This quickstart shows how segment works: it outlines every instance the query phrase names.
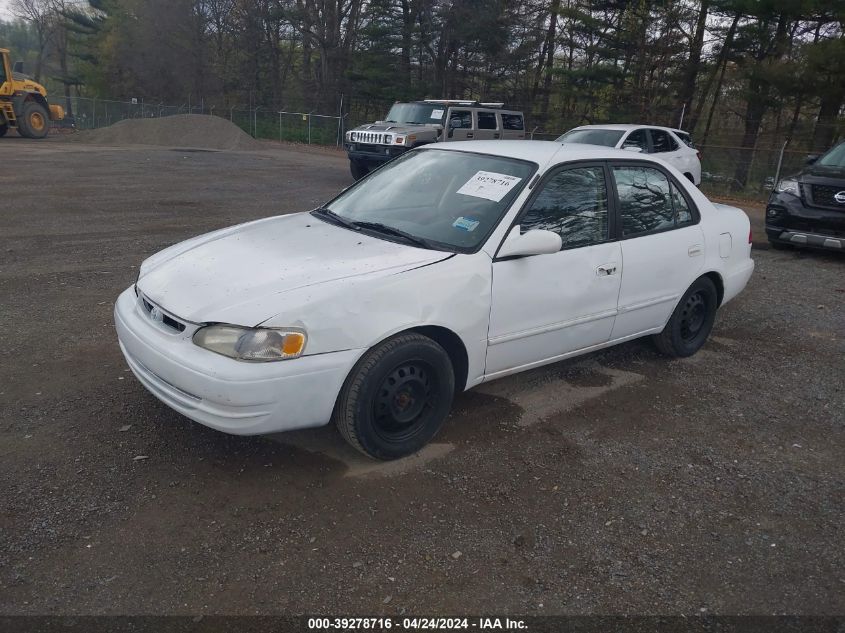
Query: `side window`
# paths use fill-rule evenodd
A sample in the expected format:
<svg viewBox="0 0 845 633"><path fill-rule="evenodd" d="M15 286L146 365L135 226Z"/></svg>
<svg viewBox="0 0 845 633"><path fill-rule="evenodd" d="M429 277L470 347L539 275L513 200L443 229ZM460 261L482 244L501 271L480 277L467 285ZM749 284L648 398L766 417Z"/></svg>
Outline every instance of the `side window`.
<svg viewBox="0 0 845 633"><path fill-rule="evenodd" d="M453 110L450 116L450 127L465 129L472 129L472 115L471 111Z"/></svg>
<svg viewBox="0 0 845 633"><path fill-rule="evenodd" d="M679 146L674 140L668 132L662 130L652 129L651 134L653 150L653 153L669 152L677 150Z"/></svg>
<svg viewBox="0 0 845 633"><path fill-rule="evenodd" d="M478 122L478 129L483 130L496 130L497 128L496 116L494 112L482 112L477 112Z"/></svg>
<svg viewBox="0 0 845 633"><path fill-rule="evenodd" d="M637 147L641 149L643 153L648 152L648 142L645 129L637 129L628 136L623 143L622 147Z"/></svg>
<svg viewBox="0 0 845 633"><path fill-rule="evenodd" d="M671 185L673 205L676 213L677 223L679 226L694 223L694 217L688 204L685 198L681 193L676 185L673 182Z"/></svg>
<svg viewBox="0 0 845 633"><path fill-rule="evenodd" d="M609 236L608 221L608 204L604 170L600 167L585 167L564 170L551 177L545 184L520 222L521 230L542 229L554 231L562 237L563 249L589 245L607 240Z"/></svg>
<svg viewBox="0 0 845 633"><path fill-rule="evenodd" d="M524 129L523 118L521 114L508 114L504 113L501 115L502 119L503 130L509 130L520 131Z"/></svg>
<svg viewBox="0 0 845 633"><path fill-rule="evenodd" d="M618 194L623 237L663 231L694 223L694 216L688 203L677 187L671 183L664 173L655 168L634 166L614 166L613 172Z"/></svg>

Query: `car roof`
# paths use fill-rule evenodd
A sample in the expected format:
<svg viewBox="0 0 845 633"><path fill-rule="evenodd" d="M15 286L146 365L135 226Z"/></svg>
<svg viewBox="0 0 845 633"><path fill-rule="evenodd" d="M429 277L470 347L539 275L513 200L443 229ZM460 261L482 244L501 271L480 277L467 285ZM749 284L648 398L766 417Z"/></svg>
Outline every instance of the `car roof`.
<svg viewBox="0 0 845 633"><path fill-rule="evenodd" d="M590 125L584 125L573 128L569 131L585 129L601 129L625 131L642 128L650 128L664 130L664 131L679 132L689 135L689 132L670 127L647 124L594 124Z"/></svg>
<svg viewBox="0 0 845 633"><path fill-rule="evenodd" d="M482 141L440 143L424 146L425 150L436 149L476 153L528 161L536 163L543 167L554 159L555 163L579 160L602 160L612 158L628 160L635 158L661 162L643 154L633 154L629 151L596 145L570 143L564 144L554 141L514 140L500 140Z"/></svg>

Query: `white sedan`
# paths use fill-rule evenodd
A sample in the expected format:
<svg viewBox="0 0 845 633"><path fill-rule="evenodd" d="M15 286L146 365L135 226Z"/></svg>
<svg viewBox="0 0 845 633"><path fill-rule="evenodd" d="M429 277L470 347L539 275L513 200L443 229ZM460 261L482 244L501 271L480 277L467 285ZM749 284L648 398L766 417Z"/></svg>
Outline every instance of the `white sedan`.
<svg viewBox="0 0 845 633"><path fill-rule="evenodd" d="M469 144L436 144L408 152L355 184L318 210L258 220L197 237L164 250L144 261L136 284L121 294L115 305L116 333L129 366L144 386L167 405L199 423L233 434L261 434L323 425L333 420L352 446L377 459L394 459L417 451L438 433L456 393L490 380L644 336L652 336L659 350L671 356L691 356L707 341L717 310L743 290L753 271L748 218L739 209L710 203L679 171L649 157L606 148L533 141L480 141Z"/></svg>
<svg viewBox="0 0 845 633"><path fill-rule="evenodd" d="M582 125L569 131L555 141L566 143L591 144L650 154L671 164L696 185L700 185L702 172L699 153L693 145L688 132L665 127L626 124Z"/></svg>

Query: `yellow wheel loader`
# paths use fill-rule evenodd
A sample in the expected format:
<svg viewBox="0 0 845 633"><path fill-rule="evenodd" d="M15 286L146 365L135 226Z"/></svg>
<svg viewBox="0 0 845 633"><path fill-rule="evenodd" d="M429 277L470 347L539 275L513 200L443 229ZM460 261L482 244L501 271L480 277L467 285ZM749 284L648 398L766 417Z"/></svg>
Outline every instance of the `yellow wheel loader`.
<svg viewBox="0 0 845 633"><path fill-rule="evenodd" d="M50 121L62 120L65 112L61 106L48 104L46 98L47 93L45 88L20 72L21 68L13 68L10 62L9 50L0 48L0 137L4 136L10 128L15 128L21 136L34 139L45 138L49 132Z"/></svg>

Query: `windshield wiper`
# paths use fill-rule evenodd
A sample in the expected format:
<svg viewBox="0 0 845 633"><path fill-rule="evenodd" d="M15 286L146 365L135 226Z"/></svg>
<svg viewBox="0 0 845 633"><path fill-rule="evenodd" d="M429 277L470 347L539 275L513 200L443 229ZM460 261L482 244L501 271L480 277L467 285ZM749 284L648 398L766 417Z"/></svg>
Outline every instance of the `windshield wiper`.
<svg viewBox="0 0 845 633"><path fill-rule="evenodd" d="M311 214L320 217L324 217L329 219L329 221L343 226L352 230L359 230L356 223L344 217L337 214L327 207L319 207L311 211Z"/></svg>
<svg viewBox="0 0 845 633"><path fill-rule="evenodd" d="M364 229L383 234L399 237L406 241L431 250L442 250L424 238L419 237L385 224L379 222L359 221L352 221L338 214L326 207L320 207L311 211L311 214L326 219L330 222L341 225L351 230L358 231Z"/></svg>
<svg viewBox="0 0 845 633"><path fill-rule="evenodd" d="M366 229L383 234L396 236L422 247L433 250L440 250L430 241L385 224L377 222L359 221L353 223L355 227Z"/></svg>

